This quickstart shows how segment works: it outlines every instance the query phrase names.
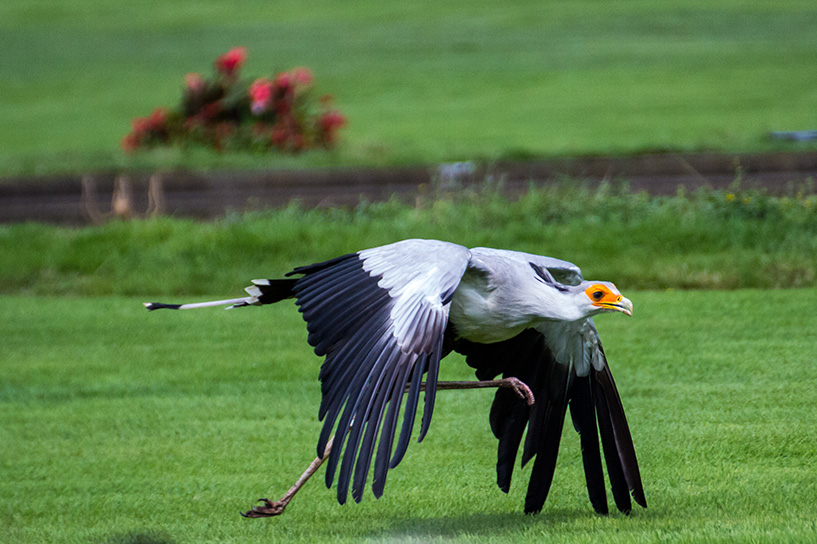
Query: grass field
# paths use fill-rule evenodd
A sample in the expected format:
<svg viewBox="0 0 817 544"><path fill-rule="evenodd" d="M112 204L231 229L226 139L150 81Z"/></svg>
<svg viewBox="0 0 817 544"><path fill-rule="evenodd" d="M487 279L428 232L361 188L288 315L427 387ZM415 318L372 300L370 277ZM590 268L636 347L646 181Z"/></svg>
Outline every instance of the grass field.
<svg viewBox="0 0 817 544"><path fill-rule="evenodd" d="M204 223L163 217L77 229L34 224L0 226L0 336L3 340L0 386L0 542L134 544L280 542L602 542L805 542L817 540L817 428L815 422L817 354L817 199L811 187L792 187L790 195L777 197L739 188L658 197L573 182L536 190L512 202L489 187L456 195L430 194L412 205L362 203L354 209L303 210L295 206ZM596 517L587 501L577 436L567 428L553 489L543 513L532 517L521 514L529 469L520 471L507 497L494 486L495 444L487 425L491 392L440 392L430 433L390 475L384 498L375 501L368 492L362 504L340 506L316 477L278 519L246 520L237 515L261 496L280 497L316 454L319 360L308 349L304 324L291 304L231 311L146 312L140 303L146 300L187 301L237 296L250 278L277 276L298 265L411 236L444 238L465 244L513 248L575 260L588 277L613 280L635 304L635 317L601 316L597 321L629 417L650 508L625 516ZM473 379L466 365L454 355L444 362L441 379Z"/></svg>
<svg viewBox="0 0 817 544"><path fill-rule="evenodd" d="M424 1L393 5L370 1L337 3L324 1L289 3L252 0L240 3L141 0L114 4L100 0L8 0L0 6L0 41L3 47L0 82L0 174L136 167L296 167L341 164L387 164L504 157L699 149L747 151L775 147L766 138L770 130L817 129L817 13L811 0L739 0L672 2L515 2L512 6L490 2L444 3ZM292 159L227 155L171 150L128 159L117 148L133 117L147 115L155 106L176 104L186 72L208 71L216 55L237 44L249 47L248 78L303 64L313 69L321 92L332 92L350 121L342 147L335 154L310 154Z"/></svg>
<svg viewBox="0 0 817 544"><path fill-rule="evenodd" d="M114 544L380 542L817 542L817 387L817 198L813 186L794 187L782 198L740 188L656 198L611 188L587 189L575 180L508 201L489 186L457 195L427 194L411 206L392 202L331 210L286 209L225 217L212 223L160 218L74 229L32 224L0 225L0 542ZM0 176L66 171L172 168L296 168L671 150L817 149L769 142L769 130L817 129L817 13L811 0L660 1L467 3L285 2L10 0L0 4ZM408 237L427 237L548 254L578 262L587 277L613 280L635 304L634 318L603 316L597 321L631 424L650 508L630 515L596 516L587 501L577 436L567 428L552 492L540 516L521 514L529 468L519 471L509 496L494 485L495 443L487 424L492 392L440 392L430 433L390 475L384 498L341 507L317 476L278 519L246 520L237 515L263 496L280 497L316 454L319 359L308 349L304 324L292 305L231 311L145 312L142 300L236 296L250 278L280 275L295 266ZM216 154L199 149L158 151L130 157L118 149L132 118L177 101L185 73L208 70L215 56L238 44L250 49L246 74L259 76L303 64L315 72L319 91L332 93L350 122L337 151L289 157ZM455 355L444 361L441 379L472 379L462 359Z"/></svg>
<svg viewBox="0 0 817 544"><path fill-rule="evenodd" d="M635 304L635 317L604 316L597 320L627 411L642 467L649 508L626 516L596 517L586 498L576 435L567 429L552 493L540 516L521 514L527 470L520 471L508 497L493 485L494 441L486 424L491 392L442 392L430 433L422 444L412 444L404 462L391 473L384 498L375 501L368 491L361 505L338 506L318 478L309 484L279 519L245 520L237 515L258 497L281 495L314 455L318 429L318 361L306 346L304 326L292 305L231 311L146 313L137 298L4 296L0 308L0 334L4 343L0 377L0 541L134 544L200 542L542 542L807 542L816 540L817 462L814 408L817 402L816 290L744 290L725 292L627 292ZM463 361L452 356L443 365L444 379L470 379Z"/></svg>

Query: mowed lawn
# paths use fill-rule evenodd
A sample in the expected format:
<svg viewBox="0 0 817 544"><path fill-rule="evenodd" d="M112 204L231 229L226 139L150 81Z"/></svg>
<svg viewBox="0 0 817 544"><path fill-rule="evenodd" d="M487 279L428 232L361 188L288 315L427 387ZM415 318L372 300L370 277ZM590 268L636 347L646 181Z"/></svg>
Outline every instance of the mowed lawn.
<svg viewBox="0 0 817 544"><path fill-rule="evenodd" d="M641 465L649 508L624 515L596 516L586 498L577 436L567 428L552 493L540 516L525 516L521 513L529 470L520 470L508 496L494 485L495 442L487 425L491 391L440 392L430 433L422 444L412 444L403 463L391 472L384 497L375 501L368 490L362 504L340 506L316 476L278 519L246 520L237 515L261 496L281 496L316 454L319 361L305 343L305 328L294 306L147 313L136 298L3 296L0 306L0 336L3 340L0 391L0 542L137 543L230 542L691 542L803 542L816 540L817 472L817 350L817 289L775 290L628 292L635 304L635 317L601 316L597 320L628 415ZM460 358L452 355L443 364L443 379L470 379L472 374Z"/></svg>

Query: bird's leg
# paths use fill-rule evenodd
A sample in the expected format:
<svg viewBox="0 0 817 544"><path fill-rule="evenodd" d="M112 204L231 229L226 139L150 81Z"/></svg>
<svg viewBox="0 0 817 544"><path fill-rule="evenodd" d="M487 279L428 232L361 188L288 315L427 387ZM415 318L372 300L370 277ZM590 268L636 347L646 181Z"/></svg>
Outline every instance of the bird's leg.
<svg viewBox="0 0 817 544"><path fill-rule="evenodd" d="M271 517L281 515L294 496L320 467L330 454L334 439L333 435L327 443L322 457L315 458L306 470L284 496L279 501L271 501L266 498L258 499L264 505L256 506L246 512L241 512L242 516L249 518ZM535 400L530 388L519 379L512 377L498 380L478 381L443 381L437 383L437 390L446 390L507 387L511 389L530 406L534 404ZM425 383L421 383L421 389L425 391Z"/></svg>
<svg viewBox="0 0 817 544"><path fill-rule="evenodd" d="M535 398L529 387L522 381L514 377L496 380L476 381L442 381L437 383L437 390L475 389L480 388L496 388L503 387L512 389L518 396L524 400L528 406L532 406L535 402ZM422 383L420 389L425 389L425 383Z"/></svg>
<svg viewBox="0 0 817 544"><path fill-rule="evenodd" d="M327 443L322 457L316 457L306 470L284 496L279 501L271 501L266 498L259 499L258 502L263 502L263 506L256 506L246 512L242 512L241 515L248 518L270 517L279 515L283 513L285 508L299 490L319 468L327 458L331 451L334 439L333 435Z"/></svg>

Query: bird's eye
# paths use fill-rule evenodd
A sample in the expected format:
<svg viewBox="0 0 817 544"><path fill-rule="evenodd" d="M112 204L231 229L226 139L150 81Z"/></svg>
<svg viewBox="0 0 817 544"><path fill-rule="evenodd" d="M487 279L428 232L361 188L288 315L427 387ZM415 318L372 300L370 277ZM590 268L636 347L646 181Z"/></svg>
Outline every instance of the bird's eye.
<svg viewBox="0 0 817 544"><path fill-rule="evenodd" d="M592 298L596 301L598 301L602 299L604 295L603 291L597 290L599 291L594 291L592 294Z"/></svg>

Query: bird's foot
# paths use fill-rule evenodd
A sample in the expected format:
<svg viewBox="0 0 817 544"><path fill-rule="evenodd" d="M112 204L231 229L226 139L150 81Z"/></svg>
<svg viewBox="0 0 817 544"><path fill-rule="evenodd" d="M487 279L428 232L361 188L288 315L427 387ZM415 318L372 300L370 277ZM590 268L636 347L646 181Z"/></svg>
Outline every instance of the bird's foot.
<svg viewBox="0 0 817 544"><path fill-rule="evenodd" d="M256 506L246 512L241 512L242 517L251 518L274 517L282 514L288 503L288 501L271 501L265 498L263 498L258 500L258 502L263 502L263 506Z"/></svg>
<svg viewBox="0 0 817 544"><path fill-rule="evenodd" d="M533 406L535 403L535 398L530 388L523 382L517 378L513 377L503 379L513 391L522 399L526 402L528 406Z"/></svg>

